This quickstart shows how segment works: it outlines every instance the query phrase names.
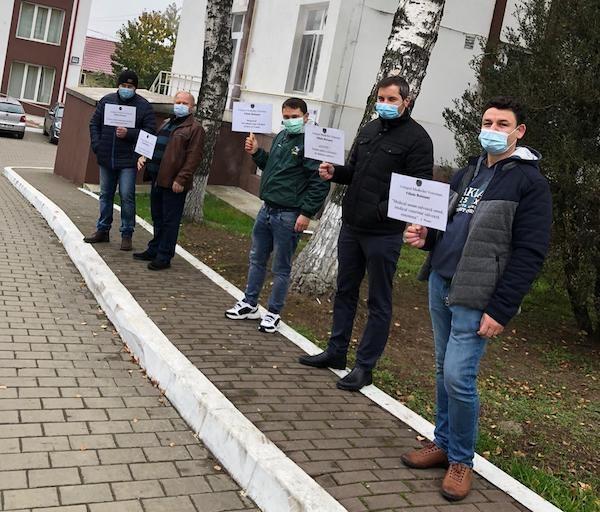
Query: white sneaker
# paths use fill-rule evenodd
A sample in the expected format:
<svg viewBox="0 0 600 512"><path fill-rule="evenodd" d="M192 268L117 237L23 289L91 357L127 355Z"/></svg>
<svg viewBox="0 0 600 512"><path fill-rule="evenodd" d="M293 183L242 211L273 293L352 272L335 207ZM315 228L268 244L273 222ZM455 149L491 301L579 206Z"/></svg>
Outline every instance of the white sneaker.
<svg viewBox="0 0 600 512"><path fill-rule="evenodd" d="M272 333L277 331L280 320L280 315L275 313L267 312L262 318L258 328L261 332Z"/></svg>
<svg viewBox="0 0 600 512"><path fill-rule="evenodd" d="M233 307L229 309L225 312L225 316L230 319L242 320L243 319L256 319L260 318L260 313L257 306L253 306L247 303L240 299Z"/></svg>

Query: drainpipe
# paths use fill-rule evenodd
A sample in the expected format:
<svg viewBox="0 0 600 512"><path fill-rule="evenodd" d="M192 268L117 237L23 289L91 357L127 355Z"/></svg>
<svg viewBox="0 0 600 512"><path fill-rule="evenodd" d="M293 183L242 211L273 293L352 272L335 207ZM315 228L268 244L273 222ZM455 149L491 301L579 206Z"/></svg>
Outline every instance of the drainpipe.
<svg viewBox="0 0 600 512"><path fill-rule="evenodd" d="M73 19L71 25L71 29L69 35L68 49L67 56L66 60L63 67L63 75L59 92L58 98L60 98L60 101L64 102L65 93L67 76L68 76L69 69L72 51L75 31L76 27L80 0L74 0L75 4L72 15Z"/></svg>
<svg viewBox="0 0 600 512"><path fill-rule="evenodd" d="M507 0L496 0L485 50L483 58L481 62L481 66L483 70L489 68L494 62L494 57L497 47L500 42L500 38L502 31L507 4Z"/></svg>
<svg viewBox="0 0 600 512"><path fill-rule="evenodd" d="M490 28L487 42L486 49L496 47L500 41L500 38L504 21L505 13L507 5L507 0L496 0Z"/></svg>

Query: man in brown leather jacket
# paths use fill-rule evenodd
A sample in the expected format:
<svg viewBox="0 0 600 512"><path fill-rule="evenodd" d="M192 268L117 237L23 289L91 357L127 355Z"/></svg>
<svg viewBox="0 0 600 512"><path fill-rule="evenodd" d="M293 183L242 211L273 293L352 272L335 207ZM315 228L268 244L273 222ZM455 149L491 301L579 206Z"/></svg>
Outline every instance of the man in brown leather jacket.
<svg viewBox="0 0 600 512"><path fill-rule="evenodd" d="M142 156L138 160L138 170L145 168L152 180L151 197L151 212L154 228L154 237L144 252L133 254L134 259L149 261L148 266L149 270L162 270L170 267L170 261L174 255L186 195L193 185L193 175L202 160L205 132L193 115L195 100L191 93L182 90L175 95L172 116L163 123L159 130L153 156L150 160Z"/></svg>

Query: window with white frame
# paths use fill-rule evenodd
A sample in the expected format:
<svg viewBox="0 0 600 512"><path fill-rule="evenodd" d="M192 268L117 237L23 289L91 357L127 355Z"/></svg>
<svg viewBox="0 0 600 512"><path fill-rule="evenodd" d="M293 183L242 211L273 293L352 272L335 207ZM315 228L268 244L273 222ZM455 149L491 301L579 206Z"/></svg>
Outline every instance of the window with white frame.
<svg viewBox="0 0 600 512"><path fill-rule="evenodd" d="M25 2L22 2L17 31L17 37L42 42L59 45L61 38L65 13L63 10Z"/></svg>
<svg viewBox="0 0 600 512"><path fill-rule="evenodd" d="M243 33L244 13L233 13L231 27L232 32L231 36L232 42L232 61L229 82L229 90L227 103L228 108L232 108L233 96L234 91L239 91L239 85L237 82L242 79L237 73L237 69L239 61L240 48L243 37Z"/></svg>
<svg viewBox="0 0 600 512"><path fill-rule="evenodd" d="M327 16L327 5L318 5L316 6L304 6L299 18L299 40L295 70L293 77L293 91L303 93L309 93L313 92L324 35Z"/></svg>
<svg viewBox="0 0 600 512"><path fill-rule="evenodd" d="M11 66L8 90L8 95L20 99L42 104L49 104L51 100L55 76L55 70L52 68L17 62L13 62Z"/></svg>

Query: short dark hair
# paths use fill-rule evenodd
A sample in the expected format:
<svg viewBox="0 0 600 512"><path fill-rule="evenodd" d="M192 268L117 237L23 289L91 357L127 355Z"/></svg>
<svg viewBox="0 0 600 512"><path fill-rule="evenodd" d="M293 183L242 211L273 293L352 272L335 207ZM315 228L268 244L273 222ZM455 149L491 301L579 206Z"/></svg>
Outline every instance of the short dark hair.
<svg viewBox="0 0 600 512"><path fill-rule="evenodd" d="M516 118L517 125L523 124L525 122L527 113L524 105L516 98L509 96L496 96L486 102L483 108L483 114L489 109L494 108L501 110L509 110L513 112Z"/></svg>
<svg viewBox="0 0 600 512"><path fill-rule="evenodd" d="M403 77L396 75L392 76L389 76L382 79L377 83L377 89L389 87L394 85L398 87L401 97L404 99L408 98L410 94L410 88L408 83Z"/></svg>
<svg viewBox="0 0 600 512"><path fill-rule="evenodd" d="M300 109L304 115L308 112L308 107L306 103L303 99L294 97L290 97L282 103L282 108Z"/></svg>

